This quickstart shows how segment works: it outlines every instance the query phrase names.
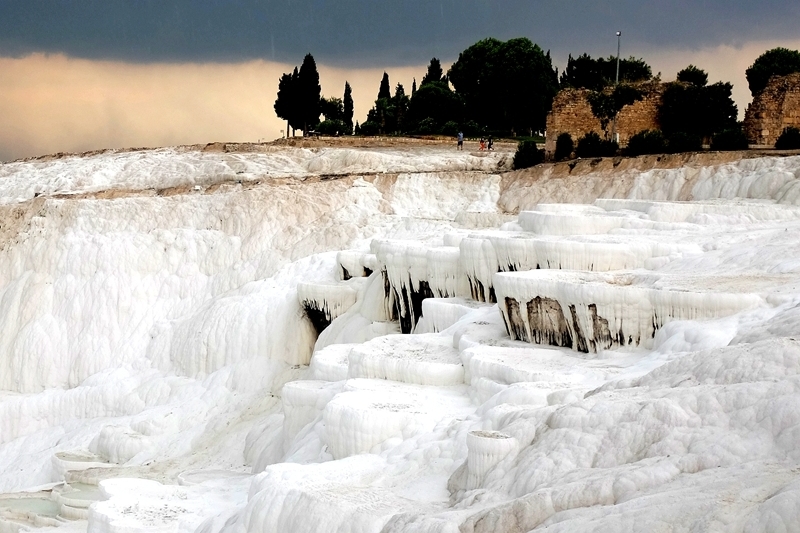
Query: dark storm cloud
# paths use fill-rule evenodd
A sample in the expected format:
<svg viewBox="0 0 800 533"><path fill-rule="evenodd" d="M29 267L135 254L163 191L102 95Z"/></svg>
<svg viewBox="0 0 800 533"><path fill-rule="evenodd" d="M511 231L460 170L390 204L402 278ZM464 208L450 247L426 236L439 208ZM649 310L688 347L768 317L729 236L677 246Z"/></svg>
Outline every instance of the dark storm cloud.
<svg viewBox="0 0 800 533"><path fill-rule="evenodd" d="M453 59L459 51L480 38L526 36L557 53L611 52L614 47L613 30L623 29L628 46L684 48L795 36L800 18L800 3L795 0L691 0L616 1L602 0L546 1L524 0L334 0L1 0L0 5L0 55L20 56L32 52L62 52L74 57L113 59L138 62L167 61L235 61L260 58L297 63L307 50L328 64L365 67L382 64L417 64L435 55Z"/></svg>

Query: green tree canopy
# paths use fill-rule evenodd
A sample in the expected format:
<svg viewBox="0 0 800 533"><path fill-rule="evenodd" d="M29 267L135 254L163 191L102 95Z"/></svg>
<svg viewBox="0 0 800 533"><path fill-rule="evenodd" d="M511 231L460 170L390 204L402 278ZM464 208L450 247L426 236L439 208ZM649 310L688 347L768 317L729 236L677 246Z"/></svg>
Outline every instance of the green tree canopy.
<svg viewBox="0 0 800 533"><path fill-rule="evenodd" d="M691 64L677 73L677 81L687 83L699 87L705 87L708 82L708 74L703 70Z"/></svg>
<svg viewBox="0 0 800 533"><path fill-rule="evenodd" d="M635 134L629 139L628 144L625 150L626 155L631 156L636 156L648 154L658 154L667 152L667 141L662 132L658 130L645 130Z"/></svg>
<svg viewBox="0 0 800 533"><path fill-rule="evenodd" d="M746 71L746 75L751 93L754 96L762 92L766 87L771 76L782 76L797 72L800 72L800 52L780 47L770 50L758 57L753 64Z"/></svg>
<svg viewBox="0 0 800 533"><path fill-rule="evenodd" d="M719 132L735 128L737 123L738 109L732 98L732 84L720 82L704 87L700 87L679 82L669 84L662 97L662 103L658 111L658 121L663 132L669 136L675 133L682 133L699 136L707 139Z"/></svg>
<svg viewBox="0 0 800 533"><path fill-rule="evenodd" d="M335 97L326 98L322 97L320 103L320 109L326 120L333 121L339 120L340 121L344 121L344 107L342 99Z"/></svg>
<svg viewBox="0 0 800 533"><path fill-rule="evenodd" d="M545 54L540 47L526 38L511 39L505 42L492 38L479 41L463 51L448 72L448 79L464 102L467 117L486 127L497 130L516 131L538 130L544 127L545 119L558 88L558 81L549 53Z"/></svg>
<svg viewBox="0 0 800 533"><path fill-rule="evenodd" d="M800 149L800 129L791 126L784 129L776 141L775 148L781 150Z"/></svg>
<svg viewBox="0 0 800 533"><path fill-rule="evenodd" d="M407 126L412 130L412 125L416 125L429 118L432 127L436 131L449 121L462 122L464 115L464 105L462 99L450 89L448 85L440 81L421 84L414 96L409 102L407 116Z"/></svg>
<svg viewBox="0 0 800 533"><path fill-rule="evenodd" d="M569 56L567 66L561 75L560 82L563 87L586 88L595 91L600 91L606 87L615 83L617 63L616 57L610 55L607 59L601 58L595 59L585 53L575 58ZM643 59L632 56L626 59L620 58L619 82L632 83L649 80L653 77L651 68Z"/></svg>
<svg viewBox="0 0 800 533"><path fill-rule="evenodd" d="M368 113L367 120L362 126L362 131L366 134L372 129L374 124L375 133L393 133L407 131L406 117L409 106L409 98L405 93L403 85L398 83L395 89L395 95L376 99L374 106ZM388 82L388 75L385 74L384 80ZM383 86L380 93L384 94Z"/></svg>

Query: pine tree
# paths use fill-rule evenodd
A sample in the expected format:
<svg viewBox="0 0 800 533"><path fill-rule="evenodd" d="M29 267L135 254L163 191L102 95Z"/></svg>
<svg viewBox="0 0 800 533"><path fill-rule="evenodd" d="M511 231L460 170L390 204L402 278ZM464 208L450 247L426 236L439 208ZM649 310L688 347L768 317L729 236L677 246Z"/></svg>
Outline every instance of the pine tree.
<svg viewBox="0 0 800 533"><path fill-rule="evenodd" d="M304 135L319 122L320 109L321 87L319 83L319 76L313 56L309 53L305 57L299 71L297 79L299 103L298 108L301 115Z"/></svg>
<svg viewBox="0 0 800 533"><path fill-rule="evenodd" d="M442 79L444 75L439 58L432 58L428 67L426 75L424 76L420 86L423 86L429 83L440 82L447 81Z"/></svg>
<svg viewBox="0 0 800 533"><path fill-rule="evenodd" d="M388 99L391 98L389 77L387 73L384 71L378 95L378 99L384 98Z"/></svg>
<svg viewBox="0 0 800 533"><path fill-rule="evenodd" d="M778 47L767 51L756 59L754 63L746 71L746 75L751 93L754 96L762 92L766 87L771 76L784 76L796 72L800 72L800 52L796 50L790 50L782 47Z"/></svg>
<svg viewBox="0 0 800 533"><path fill-rule="evenodd" d="M708 82L708 74L703 70L691 64L677 73L677 80L681 82L688 83L697 87L705 87Z"/></svg>
<svg viewBox="0 0 800 533"><path fill-rule="evenodd" d="M354 104L352 97L352 92L351 87L346 80L344 91L343 101L344 109L344 121L348 129L347 131L348 135L353 133L353 126Z"/></svg>
<svg viewBox="0 0 800 533"><path fill-rule="evenodd" d="M448 71L448 79L466 106L466 118L490 129L510 132L523 132L543 129L546 117L558 88L558 78L550 60L542 49L526 38L511 39L505 42L490 38L478 42L462 52L457 60Z"/></svg>

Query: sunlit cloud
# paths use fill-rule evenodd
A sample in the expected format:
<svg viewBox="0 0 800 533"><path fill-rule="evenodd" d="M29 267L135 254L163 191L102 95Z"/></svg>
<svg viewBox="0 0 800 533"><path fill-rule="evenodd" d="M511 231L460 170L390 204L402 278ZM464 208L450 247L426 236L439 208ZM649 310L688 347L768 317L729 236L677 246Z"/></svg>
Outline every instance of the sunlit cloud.
<svg viewBox="0 0 800 533"><path fill-rule="evenodd" d="M134 64L76 59L60 55L35 54L20 59L0 58L0 114L3 126L0 130L0 159L5 160L63 151L77 152L95 149L204 143L216 141L244 141L271 140L282 136L285 125L274 113L273 107L280 75L293 69L294 65L260 61L230 64ZM363 121L377 94L383 69L345 70L321 66L319 67L323 95L342 97L345 80L351 83L355 104L355 119ZM405 84L408 92L413 77L421 78L425 66L396 68L389 71L393 87L398 81Z"/></svg>

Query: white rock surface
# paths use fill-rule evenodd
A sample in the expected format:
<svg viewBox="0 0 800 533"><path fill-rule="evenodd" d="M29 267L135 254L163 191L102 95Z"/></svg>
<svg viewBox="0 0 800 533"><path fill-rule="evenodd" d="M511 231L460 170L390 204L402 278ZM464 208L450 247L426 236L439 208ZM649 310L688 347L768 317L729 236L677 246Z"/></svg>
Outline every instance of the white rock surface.
<svg viewBox="0 0 800 533"><path fill-rule="evenodd" d="M694 284L686 286L680 278L646 276L625 272L613 274L599 274L576 271L548 270L500 273L495 275L494 283L506 325L512 338L540 344L569 347L582 352L595 352L615 346L640 345L649 348L657 330L673 320L701 320L728 316L757 307L764 302L758 294L747 292L730 292L719 286L719 278L703 279L699 276Z"/></svg>
<svg viewBox="0 0 800 533"><path fill-rule="evenodd" d="M794 531L799 522L800 340L800 158L759 158L709 167L591 173L531 180L526 172L499 176L510 154L470 155L442 148L365 149L264 147L250 153L173 148L0 164L0 492L0 532L9 530L9 512L31 528L57 525L66 532L320 532L657 531ZM609 335L644 342L603 343L592 353L513 340L506 296L525 309L536 298L558 301L574 339L576 318L584 337L596 340L605 319ZM331 312L332 323L317 338L299 303L309 297ZM520 313L519 331L536 341L531 318ZM399 335L398 310L418 334ZM86 508L85 498L100 492L105 499ZM548 313L543 331L560 331ZM22 514L21 499L42 513ZM356 279L341 283L343 265Z"/></svg>
<svg viewBox="0 0 800 533"><path fill-rule="evenodd" d="M446 386L464 384L464 369L457 350L453 347L451 339L446 336L421 334L410 336L390 335L377 338L352 348L348 356L348 378L384 379L412 384Z"/></svg>

